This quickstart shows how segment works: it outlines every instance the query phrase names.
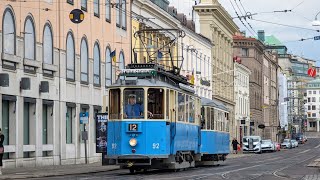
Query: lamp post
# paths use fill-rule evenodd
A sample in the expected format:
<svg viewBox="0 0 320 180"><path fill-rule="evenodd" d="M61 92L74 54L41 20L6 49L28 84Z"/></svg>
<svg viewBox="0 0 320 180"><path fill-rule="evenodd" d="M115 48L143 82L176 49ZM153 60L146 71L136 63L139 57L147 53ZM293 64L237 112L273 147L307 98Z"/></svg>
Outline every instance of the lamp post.
<svg viewBox="0 0 320 180"><path fill-rule="evenodd" d="M317 17L320 13L320 12L318 12L315 17L315 19L312 23L313 26L320 26L320 22Z"/></svg>

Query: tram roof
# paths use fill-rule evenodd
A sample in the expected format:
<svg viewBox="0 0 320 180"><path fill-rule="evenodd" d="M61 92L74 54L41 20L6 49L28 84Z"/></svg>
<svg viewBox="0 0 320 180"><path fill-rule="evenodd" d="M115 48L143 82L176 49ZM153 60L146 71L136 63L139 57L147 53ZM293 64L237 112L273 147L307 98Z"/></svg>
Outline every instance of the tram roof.
<svg viewBox="0 0 320 180"><path fill-rule="evenodd" d="M171 84L155 78L156 79L142 78L143 79L138 78L134 80L136 82L133 84L128 83L127 85L125 81L132 81L130 80L122 80L118 79L115 83L110 86L109 87L109 88L124 87L132 88L133 87L139 88L144 87L163 87L172 89L190 94L192 94L193 93L184 90L178 87Z"/></svg>
<svg viewBox="0 0 320 180"><path fill-rule="evenodd" d="M228 108L222 103L218 101L213 99L213 100L202 97L201 100L202 105L205 106L215 107L215 108L223 110L229 112Z"/></svg>

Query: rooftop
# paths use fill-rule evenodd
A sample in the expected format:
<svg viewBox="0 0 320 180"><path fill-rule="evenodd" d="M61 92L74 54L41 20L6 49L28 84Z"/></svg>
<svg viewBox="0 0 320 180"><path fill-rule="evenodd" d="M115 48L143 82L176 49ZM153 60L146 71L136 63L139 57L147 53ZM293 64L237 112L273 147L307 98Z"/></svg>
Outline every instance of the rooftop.
<svg viewBox="0 0 320 180"><path fill-rule="evenodd" d="M276 36L270 35L272 36L265 36L265 42L263 42L267 45L272 46L284 46L280 40L275 37Z"/></svg>

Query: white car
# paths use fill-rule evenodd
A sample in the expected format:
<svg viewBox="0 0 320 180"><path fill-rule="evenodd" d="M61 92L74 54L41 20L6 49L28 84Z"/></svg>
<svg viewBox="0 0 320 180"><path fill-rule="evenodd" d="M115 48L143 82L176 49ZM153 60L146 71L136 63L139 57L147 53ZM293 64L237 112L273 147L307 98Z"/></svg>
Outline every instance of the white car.
<svg viewBox="0 0 320 180"><path fill-rule="evenodd" d="M249 152L262 153L261 144L261 137L259 136L244 136L243 139L243 143L242 148L244 153Z"/></svg>
<svg viewBox="0 0 320 180"><path fill-rule="evenodd" d="M281 144L281 148L285 148L290 149L292 148L292 144L290 139L284 139L282 143Z"/></svg>
<svg viewBox="0 0 320 180"><path fill-rule="evenodd" d="M266 151L274 152L276 150L275 145L270 139L266 139L268 140L262 140L261 147L261 148L263 152Z"/></svg>
<svg viewBox="0 0 320 180"><path fill-rule="evenodd" d="M297 141L292 139L291 142L293 148L298 147L298 142Z"/></svg>

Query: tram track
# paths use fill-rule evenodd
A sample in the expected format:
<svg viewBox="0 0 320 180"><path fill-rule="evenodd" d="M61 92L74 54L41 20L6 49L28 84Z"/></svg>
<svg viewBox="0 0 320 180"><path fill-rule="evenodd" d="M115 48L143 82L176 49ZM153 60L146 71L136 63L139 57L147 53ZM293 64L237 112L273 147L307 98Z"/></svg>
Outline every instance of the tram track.
<svg viewBox="0 0 320 180"><path fill-rule="evenodd" d="M267 165L274 163L273 160L275 160L275 158L282 158L282 159L277 161L277 163L282 163L287 160L289 160L293 158L299 158L300 155L301 157L301 153L297 153L297 150L286 153L286 157L284 158L280 157L276 157L266 160L263 161L266 163L264 163L252 166L250 166L225 172L222 174L220 173L222 179L228 179L228 174L230 173L242 171L249 169L250 169ZM318 156L316 155L302 161L302 162L291 164L293 165L287 166L285 167L272 172L271 174L276 177L279 178L286 178L285 176L281 176L277 174L277 173L282 171L295 165L303 163L316 157ZM249 178L251 180L257 179L264 175L268 174L267 173L263 173L259 176L257 176ZM313 147L309 147L311 148L301 152L310 152L311 149L313 149ZM259 157L258 161L260 159ZM269 161L267 162L264 161Z"/></svg>

